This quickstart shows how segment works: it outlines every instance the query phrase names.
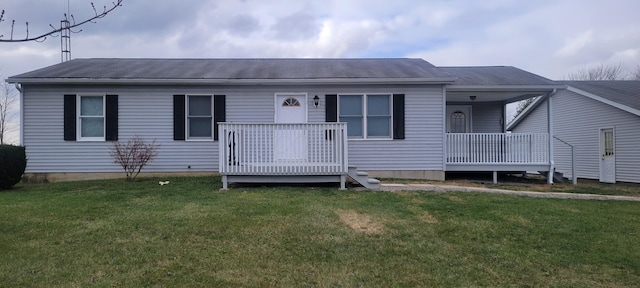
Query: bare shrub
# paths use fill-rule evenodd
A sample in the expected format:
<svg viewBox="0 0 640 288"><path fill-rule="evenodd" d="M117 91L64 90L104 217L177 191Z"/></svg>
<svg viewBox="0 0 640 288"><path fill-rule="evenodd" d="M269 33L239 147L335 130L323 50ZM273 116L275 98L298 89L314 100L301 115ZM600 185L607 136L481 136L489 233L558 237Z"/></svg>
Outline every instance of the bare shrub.
<svg viewBox="0 0 640 288"><path fill-rule="evenodd" d="M114 158L114 162L122 166L126 173L126 177L127 181L133 181L142 169L157 156L158 152L157 152L159 145L156 144L154 139L151 143L146 143L144 139L138 136L136 136L125 143L115 142L109 154Z"/></svg>

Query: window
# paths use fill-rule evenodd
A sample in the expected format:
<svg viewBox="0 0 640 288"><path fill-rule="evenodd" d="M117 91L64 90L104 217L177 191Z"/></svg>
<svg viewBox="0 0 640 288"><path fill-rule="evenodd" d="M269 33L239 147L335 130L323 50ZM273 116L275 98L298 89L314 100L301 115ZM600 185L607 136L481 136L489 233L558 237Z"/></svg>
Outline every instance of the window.
<svg viewBox="0 0 640 288"><path fill-rule="evenodd" d="M456 111L456 112L450 114L450 129L451 133L466 133L466 116L464 112L460 111Z"/></svg>
<svg viewBox="0 0 640 288"><path fill-rule="evenodd" d="M608 129L604 131L604 152L603 156L613 156L615 151L614 144L614 137L613 130Z"/></svg>
<svg viewBox="0 0 640 288"><path fill-rule="evenodd" d="M63 120L64 130L63 137L65 141L118 141L118 95L83 95L69 94L64 96L64 105Z"/></svg>
<svg viewBox="0 0 640 288"><path fill-rule="evenodd" d="M295 98L294 97L290 97L286 99L285 99L282 104L283 107L298 107L300 106L300 102Z"/></svg>
<svg viewBox="0 0 640 288"><path fill-rule="evenodd" d="M347 123L348 136L356 138L391 138L392 115L391 94L346 94L344 95L339 95L339 121Z"/></svg>
<svg viewBox="0 0 640 288"><path fill-rule="evenodd" d="M187 139L212 139L213 129L213 114L212 95L188 95L187 100L187 132L188 130Z"/></svg>
<svg viewBox="0 0 640 288"><path fill-rule="evenodd" d="M78 110L78 140L99 141L105 141L105 101L104 96L84 96L78 96L79 100Z"/></svg>
<svg viewBox="0 0 640 288"><path fill-rule="evenodd" d="M173 132L174 140L182 141L187 140L218 140L218 123L225 122L226 116L226 99L225 95L183 95L173 95Z"/></svg>

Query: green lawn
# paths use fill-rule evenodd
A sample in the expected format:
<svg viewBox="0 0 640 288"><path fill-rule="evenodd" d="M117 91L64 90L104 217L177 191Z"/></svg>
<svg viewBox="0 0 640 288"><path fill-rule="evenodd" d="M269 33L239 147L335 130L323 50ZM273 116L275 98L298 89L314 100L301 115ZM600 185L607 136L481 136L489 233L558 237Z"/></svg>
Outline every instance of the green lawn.
<svg viewBox="0 0 640 288"><path fill-rule="evenodd" d="M0 287L74 287L95 286L139 287L143 286L180 287L360 287L483 286L637 287L640 282L640 202L543 199L501 195L462 193L343 191L328 187L236 188L222 192L219 178L198 177L194 178L143 179L130 184L120 180L35 184L21 184L13 190L0 191ZM171 180L170 185L158 186L158 180Z"/></svg>

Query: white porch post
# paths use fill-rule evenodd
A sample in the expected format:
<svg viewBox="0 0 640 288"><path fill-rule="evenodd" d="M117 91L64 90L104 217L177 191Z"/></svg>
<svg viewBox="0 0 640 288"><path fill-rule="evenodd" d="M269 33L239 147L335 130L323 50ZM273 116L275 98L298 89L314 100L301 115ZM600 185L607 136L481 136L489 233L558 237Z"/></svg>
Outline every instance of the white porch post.
<svg viewBox="0 0 640 288"><path fill-rule="evenodd" d="M549 170L547 180L548 184L553 184L554 170L554 160L553 141L554 137L553 128L553 112L552 97L556 90L554 88L554 92L548 93L547 98L547 103L548 125L548 131L549 135L548 139L549 143L548 142L549 164Z"/></svg>

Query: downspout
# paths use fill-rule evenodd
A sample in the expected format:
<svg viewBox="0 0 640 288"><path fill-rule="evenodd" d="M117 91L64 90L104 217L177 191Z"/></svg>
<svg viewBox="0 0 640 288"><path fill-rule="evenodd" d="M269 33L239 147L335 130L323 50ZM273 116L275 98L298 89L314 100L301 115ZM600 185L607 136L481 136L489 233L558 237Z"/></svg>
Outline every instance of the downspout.
<svg viewBox="0 0 640 288"><path fill-rule="evenodd" d="M14 83L15 88L19 91L19 106L20 120L19 127L19 140L18 145L23 146L24 132L24 128L23 130L24 124L24 104L23 89L21 84L19 83Z"/></svg>
<svg viewBox="0 0 640 288"><path fill-rule="evenodd" d="M547 180L548 184L553 184L553 179L555 174L554 167L554 161L553 138L554 140L553 127L554 120L553 113L552 96L556 93L557 89L554 88L552 92L548 94L547 99L548 126L548 142L549 164L549 170Z"/></svg>
<svg viewBox="0 0 640 288"><path fill-rule="evenodd" d="M442 96L443 94L442 101L442 139L443 151L442 162L442 166L443 174L446 175L447 167L447 145L446 120L446 101L447 103L446 97L447 93L446 92L446 85L442 85ZM446 176L444 176L442 180L446 180Z"/></svg>

